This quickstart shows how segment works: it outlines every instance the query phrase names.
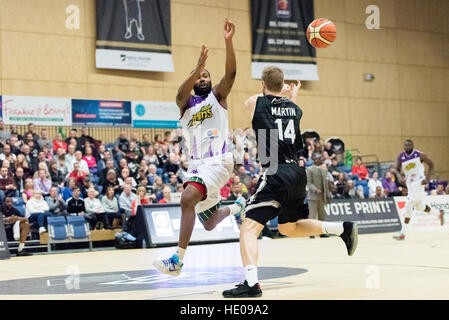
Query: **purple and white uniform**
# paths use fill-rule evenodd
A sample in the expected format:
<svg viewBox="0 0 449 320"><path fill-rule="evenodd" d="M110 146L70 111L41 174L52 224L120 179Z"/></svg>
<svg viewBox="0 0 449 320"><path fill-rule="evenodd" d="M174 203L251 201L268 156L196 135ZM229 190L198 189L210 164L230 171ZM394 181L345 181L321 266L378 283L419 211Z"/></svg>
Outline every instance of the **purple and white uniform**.
<svg viewBox="0 0 449 320"><path fill-rule="evenodd" d="M206 187L207 191L207 198L199 202L195 208L196 213L203 212L217 206L221 202L220 190L228 181L232 172L233 166L233 155L230 149L228 118L228 112L219 102L212 91L206 96L191 96L188 103L181 120L184 142L184 147L188 147L189 167L187 181L192 178L200 178Z"/></svg>
<svg viewBox="0 0 449 320"><path fill-rule="evenodd" d="M398 158L399 162L400 162L406 178L406 183L408 190L408 195L407 200L414 201L421 201L422 197L426 195L424 187L421 182L426 179L425 174L424 166L420 158L421 152L417 150L413 150L409 155L405 152L401 153Z"/></svg>

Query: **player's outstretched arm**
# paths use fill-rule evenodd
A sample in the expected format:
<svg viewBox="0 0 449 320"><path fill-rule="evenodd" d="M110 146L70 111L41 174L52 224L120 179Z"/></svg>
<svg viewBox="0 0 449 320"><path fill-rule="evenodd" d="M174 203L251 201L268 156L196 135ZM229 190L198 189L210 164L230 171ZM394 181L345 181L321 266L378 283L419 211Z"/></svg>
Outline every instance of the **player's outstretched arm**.
<svg viewBox="0 0 449 320"><path fill-rule="evenodd" d="M422 184L425 185L429 182L432 175L433 175L434 165L433 161L425 154L421 153L420 158L422 162L427 164L430 167L426 176L426 180L424 180L423 179Z"/></svg>
<svg viewBox="0 0 449 320"><path fill-rule="evenodd" d="M281 92L282 96L284 96L286 97L293 102L296 103L298 92L301 86L301 82L298 80L296 80L296 83L294 82L289 85L288 84L284 84L284 86Z"/></svg>
<svg viewBox="0 0 449 320"><path fill-rule="evenodd" d="M176 102L182 113L191 95L191 91L192 91L196 81L203 71L205 69L206 61L208 57L208 50L207 46L204 45L203 44L196 68L192 72L189 76L181 85L178 90L176 98Z"/></svg>
<svg viewBox="0 0 449 320"><path fill-rule="evenodd" d="M226 99L230 92L234 83L236 75L236 59L232 39L235 32L235 27L234 23L227 19L224 19L224 36L226 49L226 53L225 74L223 77L214 89L214 92L218 100L223 106L227 108Z"/></svg>

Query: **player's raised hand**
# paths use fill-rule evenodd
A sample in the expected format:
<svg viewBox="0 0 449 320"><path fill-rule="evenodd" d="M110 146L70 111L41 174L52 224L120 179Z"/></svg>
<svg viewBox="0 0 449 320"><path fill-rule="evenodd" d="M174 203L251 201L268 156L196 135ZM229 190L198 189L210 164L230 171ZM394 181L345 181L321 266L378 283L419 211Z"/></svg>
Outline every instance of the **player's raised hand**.
<svg viewBox="0 0 449 320"><path fill-rule="evenodd" d="M202 47L199 59L197 64L196 71L200 72L200 73L205 69L206 63L208 56L208 49L206 45L202 45Z"/></svg>
<svg viewBox="0 0 449 320"><path fill-rule="evenodd" d="M235 27L234 23L229 20L230 19L225 18L224 21L224 36L225 40L231 40L235 32Z"/></svg>

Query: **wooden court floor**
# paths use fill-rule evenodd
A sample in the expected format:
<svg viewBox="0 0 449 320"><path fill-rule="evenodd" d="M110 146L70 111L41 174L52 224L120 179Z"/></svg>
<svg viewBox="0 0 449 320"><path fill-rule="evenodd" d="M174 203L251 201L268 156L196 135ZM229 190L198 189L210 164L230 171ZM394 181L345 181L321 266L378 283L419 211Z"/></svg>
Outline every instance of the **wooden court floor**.
<svg viewBox="0 0 449 320"><path fill-rule="evenodd" d="M259 241L259 267L263 299L285 300L326 299L449 299L449 227L431 232L410 232L406 240L401 242L394 240L391 233L383 234L360 235L358 249L353 257L347 256L344 244L338 237L264 240ZM193 245L189 247L184 261L185 265L180 277L175 278L159 274L151 264L153 259L166 257L173 252L174 247L128 250L106 250L89 252L36 255L29 257L13 257L9 260L0 261L0 299L162 299L215 300L222 299L221 291L233 287L236 282L243 281L238 242L217 244Z"/></svg>

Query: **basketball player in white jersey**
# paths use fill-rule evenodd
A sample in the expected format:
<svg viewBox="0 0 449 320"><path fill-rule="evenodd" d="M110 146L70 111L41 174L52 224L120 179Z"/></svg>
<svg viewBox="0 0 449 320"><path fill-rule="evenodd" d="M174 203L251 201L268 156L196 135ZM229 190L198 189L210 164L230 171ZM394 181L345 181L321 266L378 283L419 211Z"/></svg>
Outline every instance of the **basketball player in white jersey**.
<svg viewBox="0 0 449 320"><path fill-rule="evenodd" d="M228 140L228 107L227 98L233 85L236 74L236 60L232 40L235 30L234 24L226 18L224 24L224 34L226 49L225 75L217 85L212 88L210 74L205 68L209 48L203 45L197 65L186 81L180 86L176 99L177 104L180 109L184 142L187 147L191 158L189 162L189 178L185 185L185 189L181 197L181 207L182 213L178 246L176 253L166 260L157 260L152 263L157 269L166 274L176 276L180 273L183 263L183 258L194 228L196 213L206 230L212 230L219 222L233 214L240 225L246 201L243 197L238 198L234 204L224 208L220 208L221 201L220 190L228 181L233 169L233 157ZM195 94L191 95L193 89Z"/></svg>
<svg viewBox="0 0 449 320"><path fill-rule="evenodd" d="M426 196L425 187L433 173L434 164L432 160L425 154L415 149L413 141L408 139L404 143L404 151L398 156L396 168L399 173L402 169L406 178L406 183L408 191L408 195L406 200L405 209L406 210L404 223L400 232L394 238L397 240L404 240L408 225L412 215L413 210L422 211L433 214L438 215L440 220L440 225L444 224L443 209L439 212L433 210L428 206L423 204L423 197ZM426 177L425 173L424 162L430 167Z"/></svg>

